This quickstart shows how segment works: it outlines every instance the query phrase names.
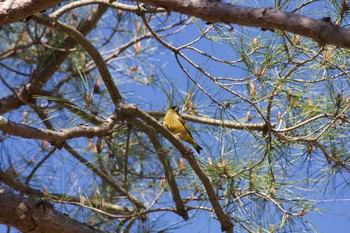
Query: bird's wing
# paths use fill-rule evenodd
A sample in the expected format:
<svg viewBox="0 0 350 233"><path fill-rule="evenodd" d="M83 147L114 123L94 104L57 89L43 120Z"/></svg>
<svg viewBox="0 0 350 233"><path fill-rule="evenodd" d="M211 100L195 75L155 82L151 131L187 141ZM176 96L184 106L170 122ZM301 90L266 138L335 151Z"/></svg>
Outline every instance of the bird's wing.
<svg viewBox="0 0 350 233"><path fill-rule="evenodd" d="M190 131L188 126L181 116L180 115L176 115L178 116L178 119L180 122L185 128L189 135L193 138L193 137Z"/></svg>

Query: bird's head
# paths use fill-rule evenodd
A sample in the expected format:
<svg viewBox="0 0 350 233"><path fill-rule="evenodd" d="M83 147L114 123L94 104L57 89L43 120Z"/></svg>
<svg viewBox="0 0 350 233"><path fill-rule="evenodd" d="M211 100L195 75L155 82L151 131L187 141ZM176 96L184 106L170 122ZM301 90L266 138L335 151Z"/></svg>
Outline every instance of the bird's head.
<svg viewBox="0 0 350 233"><path fill-rule="evenodd" d="M179 107L177 106L171 106L170 109L172 109L176 112L178 113L179 109Z"/></svg>

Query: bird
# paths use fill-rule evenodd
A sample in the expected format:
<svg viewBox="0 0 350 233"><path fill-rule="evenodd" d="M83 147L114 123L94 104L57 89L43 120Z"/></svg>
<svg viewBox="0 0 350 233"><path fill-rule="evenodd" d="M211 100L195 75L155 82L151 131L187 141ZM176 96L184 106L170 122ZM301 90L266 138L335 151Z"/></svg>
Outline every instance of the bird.
<svg viewBox="0 0 350 233"><path fill-rule="evenodd" d="M181 139L187 142L193 146L199 155L202 148L195 141L186 123L183 119L179 114L179 108L176 106L171 106L167 111L163 120L163 124L168 130Z"/></svg>

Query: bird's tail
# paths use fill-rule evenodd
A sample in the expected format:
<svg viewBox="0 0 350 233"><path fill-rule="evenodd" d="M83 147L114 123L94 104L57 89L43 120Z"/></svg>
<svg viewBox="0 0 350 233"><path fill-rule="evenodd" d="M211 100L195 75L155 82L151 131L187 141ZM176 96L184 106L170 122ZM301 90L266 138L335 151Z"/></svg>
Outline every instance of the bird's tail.
<svg viewBox="0 0 350 233"><path fill-rule="evenodd" d="M199 154L200 154L200 150L202 150L202 147L199 146L192 137L191 135L188 136L191 136L185 139L184 140L192 145L193 145L193 146L197 152Z"/></svg>
<svg viewBox="0 0 350 233"><path fill-rule="evenodd" d="M200 147L197 143L193 143L195 144L193 145L198 154L200 154L200 151L204 148Z"/></svg>

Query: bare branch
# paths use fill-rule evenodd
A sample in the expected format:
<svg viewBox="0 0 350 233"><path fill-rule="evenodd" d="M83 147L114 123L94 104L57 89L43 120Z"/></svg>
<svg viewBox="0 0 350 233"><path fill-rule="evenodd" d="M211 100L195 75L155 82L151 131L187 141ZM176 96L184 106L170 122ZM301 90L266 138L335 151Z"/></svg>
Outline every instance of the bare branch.
<svg viewBox="0 0 350 233"><path fill-rule="evenodd" d="M112 128L114 124L111 118L104 124L97 126L91 126L81 125L76 127L63 129L57 131L46 129L35 128L30 126L13 122L1 116L0 117L0 130L8 134L25 138L45 140L58 147L58 148L62 148L66 140L73 138L82 137L89 137L102 136L108 134Z"/></svg>
<svg viewBox="0 0 350 233"><path fill-rule="evenodd" d="M64 0L49 0L51 1L43 0L6 0L0 2L0 26L25 19L32 15L36 14L42 11L53 7L59 3L63 1Z"/></svg>
<svg viewBox="0 0 350 233"><path fill-rule="evenodd" d="M265 129L266 125L265 123L251 123L247 124L243 123L237 123L232 121L226 120L222 120L214 119L206 117L196 116L184 113L181 113L181 115L184 119L189 121L207 125L218 126L235 129L241 130L262 131ZM152 111L150 112L146 112L153 117L158 118L164 117L165 113L160 111Z"/></svg>
<svg viewBox="0 0 350 233"><path fill-rule="evenodd" d="M1 190L0 195L0 216L0 223L13 226L24 232L45 232L60 233L65 232L90 233L99 232L99 231L87 225L72 219L67 215L57 212L50 203L40 200L29 200L14 194L12 194L5 190Z"/></svg>
<svg viewBox="0 0 350 233"><path fill-rule="evenodd" d="M343 28L341 28L327 21L313 19L293 13L286 13L274 8L251 8L238 6L227 3L221 3L220 1L178 0L137 0L140 2L152 5L156 7L163 7L170 11L174 11L200 18L203 20L213 23L221 22L229 24L238 24L244 26L250 26L268 29L276 29L284 31L287 31L311 38L322 45L329 44L345 48L350 48L350 30Z"/></svg>
<svg viewBox="0 0 350 233"><path fill-rule="evenodd" d="M50 18L54 19L52 20L57 20L61 15L76 8L88 5L97 4L103 4L110 7L117 9L120 9L124 11L136 13L139 13L140 9L138 6L124 4L116 2L111 2L108 0L85 0L83 1L73 2L69 4L68 4L51 14L50 13ZM147 13L165 12L165 9L163 9L159 8L159 9L146 10L146 14Z"/></svg>

